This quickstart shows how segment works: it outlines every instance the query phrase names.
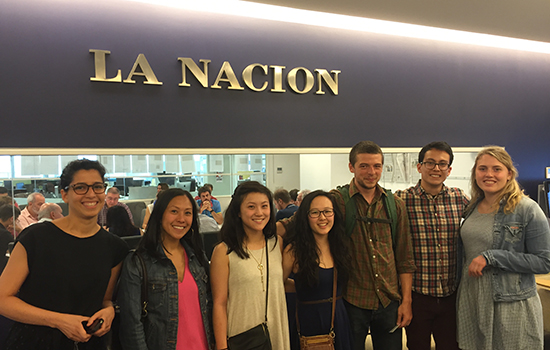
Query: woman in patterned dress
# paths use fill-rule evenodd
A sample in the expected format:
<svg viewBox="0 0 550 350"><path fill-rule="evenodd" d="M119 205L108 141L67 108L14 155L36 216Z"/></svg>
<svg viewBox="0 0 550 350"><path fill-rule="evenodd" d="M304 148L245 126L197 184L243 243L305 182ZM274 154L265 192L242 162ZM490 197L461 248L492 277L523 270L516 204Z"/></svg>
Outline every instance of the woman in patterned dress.
<svg viewBox="0 0 550 350"><path fill-rule="evenodd" d="M547 219L537 203L525 196L516 181L517 171L508 153L502 147L490 146L480 151L476 158L471 177L472 189L472 200L465 213L466 218L462 226L460 235L462 243L459 247L459 257L464 259L461 282L458 293L457 327L459 347L466 350L475 349L513 350L524 349L528 350L543 349L543 329L542 306L537 292L534 274L544 274L550 272L550 231Z"/></svg>

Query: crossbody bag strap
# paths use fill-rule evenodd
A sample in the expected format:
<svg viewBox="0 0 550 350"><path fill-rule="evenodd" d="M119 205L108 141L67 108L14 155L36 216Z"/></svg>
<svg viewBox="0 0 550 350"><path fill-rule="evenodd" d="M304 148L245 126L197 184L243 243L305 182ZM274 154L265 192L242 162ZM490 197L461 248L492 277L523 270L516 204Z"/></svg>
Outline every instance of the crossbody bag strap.
<svg viewBox="0 0 550 350"><path fill-rule="evenodd" d="M269 249L268 244L268 240L266 236L265 239L266 259L266 266L267 274L266 278L267 280L266 285L267 283L266 290L266 298L265 317L265 323L267 324L268 301L269 283L269 252L268 254Z"/></svg>
<svg viewBox="0 0 550 350"><path fill-rule="evenodd" d="M140 263L142 271L142 277L141 294L142 310L141 315L142 319L146 317L147 317L148 311L147 309L148 305L148 276L146 266L143 258L137 250L135 252L135 256L137 256L138 260Z"/></svg>
<svg viewBox="0 0 550 350"><path fill-rule="evenodd" d="M332 303L331 324L331 326L329 334L334 338L335 334L334 333L334 327L335 309L337 297L337 271L335 266L333 269L334 273L333 274L333 284ZM300 326L298 314L298 300L296 297L296 309L295 313L297 329L298 335L301 336L300 331Z"/></svg>
<svg viewBox="0 0 550 350"><path fill-rule="evenodd" d="M333 283L332 307L331 325L330 334L334 339L334 327L335 309L337 293L337 271L336 266L334 266Z"/></svg>

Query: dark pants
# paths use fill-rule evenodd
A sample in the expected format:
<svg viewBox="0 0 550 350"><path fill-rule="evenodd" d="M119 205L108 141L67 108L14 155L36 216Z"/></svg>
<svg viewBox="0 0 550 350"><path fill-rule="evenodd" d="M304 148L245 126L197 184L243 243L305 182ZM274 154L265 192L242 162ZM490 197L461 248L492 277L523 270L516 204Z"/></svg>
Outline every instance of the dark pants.
<svg viewBox="0 0 550 350"><path fill-rule="evenodd" d="M412 307L413 317L412 321L408 327L406 327L407 343L408 350L431 350L431 335L433 334L437 350L459 350L456 338L456 292L447 297L439 298L412 292Z"/></svg>
<svg viewBox="0 0 550 350"><path fill-rule="evenodd" d="M402 328L399 328L392 333L389 332L396 326L399 303L393 300L385 309L380 303L378 310L369 310L360 308L349 303L345 302L346 307L350 321L350 325L352 329L353 341L353 350L364 350L366 338L370 330L374 350L402 350Z"/></svg>

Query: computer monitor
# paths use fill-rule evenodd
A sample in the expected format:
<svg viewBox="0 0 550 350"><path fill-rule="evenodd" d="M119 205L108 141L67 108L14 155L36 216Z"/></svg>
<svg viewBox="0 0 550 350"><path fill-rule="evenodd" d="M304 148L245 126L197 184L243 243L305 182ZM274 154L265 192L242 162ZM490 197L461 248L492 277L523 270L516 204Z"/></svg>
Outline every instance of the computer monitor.
<svg viewBox="0 0 550 350"><path fill-rule="evenodd" d="M195 192L196 190L196 180L190 176L180 176L182 177L178 177L178 181L175 184L176 187L181 188L190 192Z"/></svg>
<svg viewBox="0 0 550 350"><path fill-rule="evenodd" d="M162 172L164 173L157 173L157 175L164 175L162 176L158 176L158 181L161 182L167 183L170 186L175 186L175 173L168 173ZM168 176L171 175L173 176Z"/></svg>
<svg viewBox="0 0 550 350"><path fill-rule="evenodd" d="M550 180L546 180L541 184L539 184L538 189L538 203L548 218L550 218Z"/></svg>

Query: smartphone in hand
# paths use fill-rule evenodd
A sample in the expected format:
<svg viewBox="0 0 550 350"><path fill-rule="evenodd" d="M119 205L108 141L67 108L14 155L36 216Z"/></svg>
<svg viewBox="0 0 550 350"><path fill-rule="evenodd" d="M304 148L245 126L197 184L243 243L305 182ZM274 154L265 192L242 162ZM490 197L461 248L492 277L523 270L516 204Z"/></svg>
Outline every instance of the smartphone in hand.
<svg viewBox="0 0 550 350"><path fill-rule="evenodd" d="M389 333L394 333L400 326L400 324L398 324L390 330Z"/></svg>
<svg viewBox="0 0 550 350"><path fill-rule="evenodd" d="M104 322L104 320L100 318L101 319L97 319L89 326L87 326L88 321L82 321L83 328L84 328L87 334L92 334L96 332L101 326Z"/></svg>

